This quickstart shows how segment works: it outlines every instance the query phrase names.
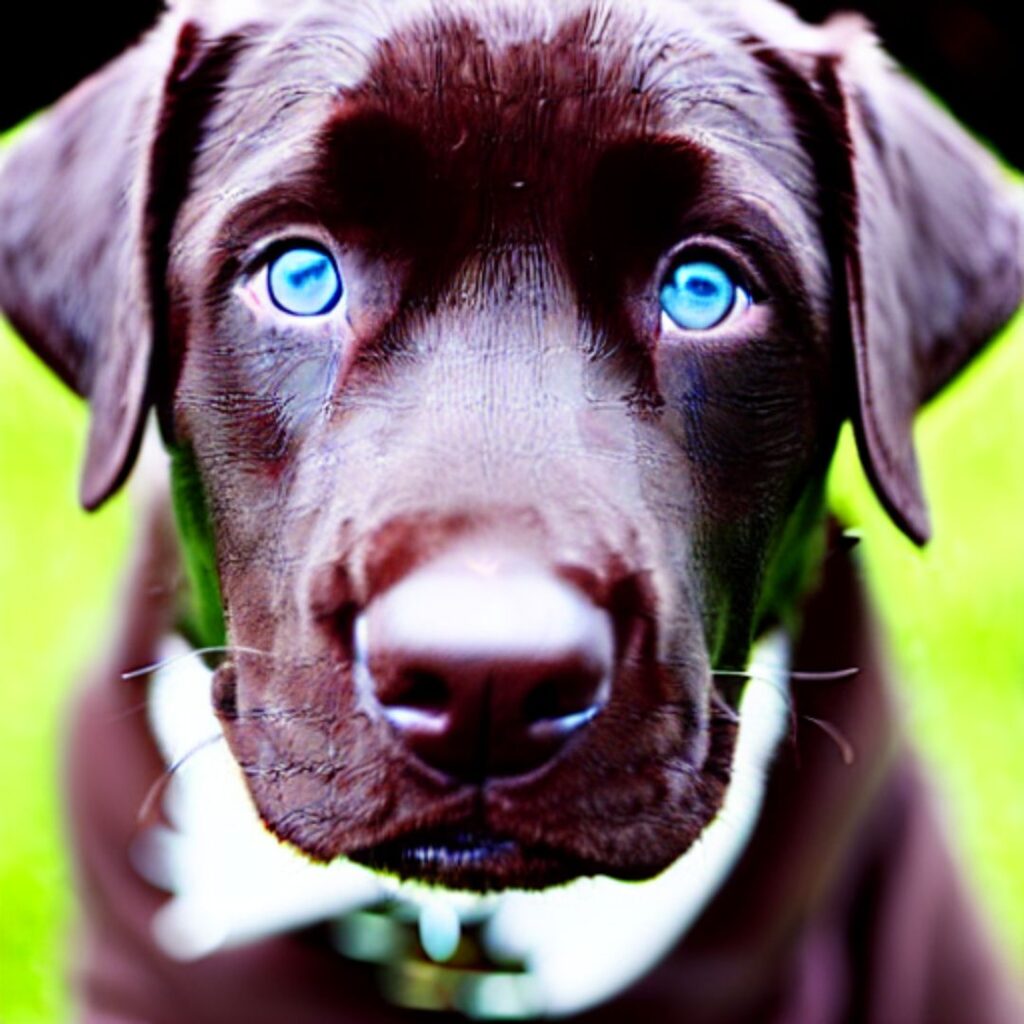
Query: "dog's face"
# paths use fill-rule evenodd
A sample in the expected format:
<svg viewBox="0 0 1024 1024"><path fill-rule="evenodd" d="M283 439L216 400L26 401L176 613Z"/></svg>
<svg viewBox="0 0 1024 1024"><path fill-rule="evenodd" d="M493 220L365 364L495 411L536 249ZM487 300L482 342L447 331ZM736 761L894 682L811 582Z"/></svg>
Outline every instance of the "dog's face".
<svg viewBox="0 0 1024 1024"><path fill-rule="evenodd" d="M288 38L249 36L213 118L248 126L260 145L244 145L233 132L211 132L171 239L169 266L174 443L189 446L210 504L231 645L262 653L231 655L217 674L217 701L230 741L271 828L322 858L347 852L458 884L536 884L587 871L644 876L683 851L716 811L726 782L734 727L712 683L711 663L741 665L782 525L800 501L815 499L839 417L827 328L829 275L812 196L815 173L778 96L759 87L758 63L679 15L616 11L602 25L580 12L553 26L527 11L512 24L494 14L410 15L370 49L345 50L348 25L333 25L339 56L316 62L325 30L315 18L289 26ZM680 272L723 294L699 328L684 298L661 294ZM446 624L412 624L408 588ZM475 603L489 604L497 636L479 641ZM548 601L572 623L542 623L529 604ZM269 103L257 86L270 67L277 83ZM304 288L287 277L292 260L314 282Z"/></svg>
<svg viewBox="0 0 1024 1024"><path fill-rule="evenodd" d="M171 56L160 80L147 56L106 73L105 94L134 89L153 138L141 159L129 146L93 196L125 177L135 206L85 282L124 275L130 296L110 315L70 310L26 286L26 249L54 248L52 211L2 241L8 268L0 296L20 327L97 407L85 488L93 504L123 476L147 397L155 402L174 461L178 506L195 577L224 611L229 654L215 675L215 707L262 816L273 831L320 860L344 854L387 869L460 887L542 886L587 872L646 878L677 858L717 812L728 780L736 715L715 668L741 669L752 637L790 610L814 556L825 470L842 418L854 417L871 478L899 523L919 540L927 531L909 440L909 416L1011 311L1020 295L1019 223L980 153L887 69L858 28L805 29L772 5L640 4L352 5L324 0L284 16L260 10L226 27L169 17L148 48ZM82 95L63 115L80 147L117 117ZM11 175L42 210L44 187L15 165ZM96 237L60 260L84 268ZM101 359L81 338L114 333Z"/></svg>

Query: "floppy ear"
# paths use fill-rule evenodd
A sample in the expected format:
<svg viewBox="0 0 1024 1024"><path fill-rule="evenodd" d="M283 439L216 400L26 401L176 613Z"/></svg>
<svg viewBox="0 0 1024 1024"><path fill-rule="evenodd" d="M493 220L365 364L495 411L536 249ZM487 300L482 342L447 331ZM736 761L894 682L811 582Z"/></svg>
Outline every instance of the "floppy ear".
<svg viewBox="0 0 1024 1024"><path fill-rule="evenodd" d="M912 421L918 407L941 389L1009 318L1020 304L1024 287L1022 235L1023 202L993 159L918 87L888 63L865 31L857 34L837 57L821 61L819 82L847 156L850 177L843 190L841 216L850 335L856 371L857 401L854 422L862 462L879 498L904 532L921 545L931 531L912 440Z"/></svg>
<svg viewBox="0 0 1024 1024"><path fill-rule="evenodd" d="M138 45L79 86L23 133L0 170L0 305L27 343L76 391L90 400L91 420L79 495L85 508L95 508L120 486L134 461L150 401L150 370L154 339L154 307L162 304L165 251L203 109L196 97L208 97L211 67L224 62L224 48L214 53L202 44L196 25L167 19Z"/></svg>
<svg viewBox="0 0 1024 1024"><path fill-rule="evenodd" d="M856 374L856 403L852 416L862 462L878 497L898 526L919 545L929 539L930 525L912 440L912 422L918 407L939 391L1016 311L1024 289L1023 201L991 156L962 130L926 93L891 64L862 25L847 17L833 20L821 30L840 44L817 62L817 85L842 151L837 194L842 280L849 314L849 337Z"/></svg>
<svg viewBox="0 0 1024 1024"><path fill-rule="evenodd" d="M930 524L913 445L912 424L917 409L947 383L1009 318L1021 303L1024 279L1024 200L991 156L880 50L868 26L856 15L837 15L818 28L807 25L773 2L747 6L755 52L789 104L817 167L822 215L832 254L834 289L840 312L835 329L845 342L854 384L850 412L863 465L877 496L896 524L918 545L928 541Z"/></svg>

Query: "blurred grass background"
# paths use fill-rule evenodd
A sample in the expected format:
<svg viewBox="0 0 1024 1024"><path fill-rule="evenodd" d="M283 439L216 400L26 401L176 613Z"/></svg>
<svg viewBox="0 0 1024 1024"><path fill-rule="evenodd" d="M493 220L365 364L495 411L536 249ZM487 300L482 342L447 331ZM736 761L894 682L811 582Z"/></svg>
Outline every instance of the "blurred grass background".
<svg viewBox="0 0 1024 1024"><path fill-rule="evenodd" d="M990 910L1009 955L1020 965L1024 953L1024 666L1024 320L1017 325L922 416L918 436L937 539L919 553L886 522L862 479L849 437L844 438L832 482L833 503L850 523L861 527L877 600L885 613L914 733L931 764L970 876ZM93 517L78 512L75 494L85 423L85 407L66 392L5 329L0 329L0 1020L4 1024L52 1024L66 1017L65 983L72 913L57 794L62 710L67 692L91 655L101 647L130 530L128 507L121 497Z"/></svg>

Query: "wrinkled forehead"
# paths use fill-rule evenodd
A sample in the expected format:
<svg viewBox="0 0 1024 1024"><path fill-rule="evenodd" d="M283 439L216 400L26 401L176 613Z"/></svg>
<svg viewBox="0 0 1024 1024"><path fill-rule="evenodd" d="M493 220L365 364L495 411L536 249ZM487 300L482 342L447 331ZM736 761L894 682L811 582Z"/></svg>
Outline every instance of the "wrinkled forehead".
<svg viewBox="0 0 1024 1024"><path fill-rule="evenodd" d="M784 228L796 251L815 248L815 171L752 36L734 20L733 5L694 2L475 4L427 1L411 3L302 2L286 20L250 26L238 38L232 69L210 118L193 179L197 189L178 226L224 217L253 199L285 189L314 205L329 199L331 177L352 153L392 184L406 163L423 163L428 175L457 178L467 191L526 190L562 197L584 187L605 154L639 143L665 156L656 187L672 187L672 171L752 207Z"/></svg>

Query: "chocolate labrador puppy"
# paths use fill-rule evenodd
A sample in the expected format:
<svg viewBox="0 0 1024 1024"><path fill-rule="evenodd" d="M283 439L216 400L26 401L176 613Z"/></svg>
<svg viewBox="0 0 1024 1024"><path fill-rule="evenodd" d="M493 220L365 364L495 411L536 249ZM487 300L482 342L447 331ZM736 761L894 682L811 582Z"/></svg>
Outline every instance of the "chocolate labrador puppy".
<svg viewBox="0 0 1024 1024"><path fill-rule="evenodd" d="M639 881L664 873L709 829L730 789L740 701L753 643L782 627L793 639L794 708L827 724L841 744L796 737L774 766L755 833L724 887L654 972L590 1014L605 1021L633 1010L696 1021L1008 1021L1015 1015L996 964L963 899L885 695L855 577L823 514L823 482L841 422L853 420L866 473L896 524L917 544L930 534L910 433L914 414L1010 316L1024 290L1021 207L989 157L885 59L856 18L809 28L772 2L499 2L179 3L139 45L69 95L18 143L0 177L0 302L23 337L92 407L81 501L94 509L126 480L152 408L167 448L188 595L171 600L174 557L157 515L111 660L79 708L73 743L72 815L87 911L83 999L89 1021L394 1020L360 967L339 958L314 920L184 964L152 928L160 869L126 860L146 792L161 774L160 729L127 712L139 695L119 674L155 659L167 623L219 658L208 688L218 723L265 830L317 863L354 862L382 875L479 893L546 889L587 875ZM423 957L498 979L510 966L462 957L459 929L479 918L443 907L419 916ZM389 991L398 1003L504 1016L581 1011L597 1001L469 1001L434 979L435 999ZM807 669L859 667L856 680L814 678Z"/></svg>

